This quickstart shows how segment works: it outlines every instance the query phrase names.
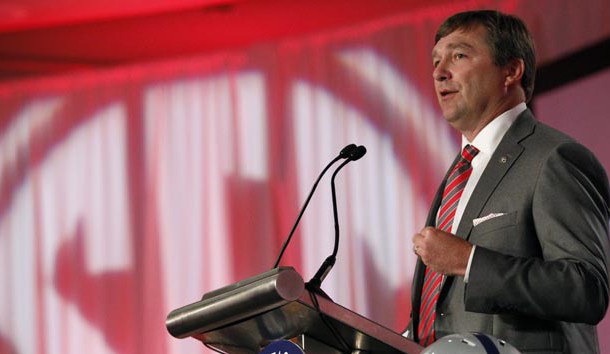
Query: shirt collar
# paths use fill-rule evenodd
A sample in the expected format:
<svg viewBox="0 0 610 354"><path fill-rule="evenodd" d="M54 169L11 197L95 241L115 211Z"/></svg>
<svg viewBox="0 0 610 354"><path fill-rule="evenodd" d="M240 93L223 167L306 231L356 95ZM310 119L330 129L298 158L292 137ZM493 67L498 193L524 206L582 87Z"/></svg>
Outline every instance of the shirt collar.
<svg viewBox="0 0 610 354"><path fill-rule="evenodd" d="M469 142L465 136L462 136L462 150L466 144L473 144L480 152L490 157L500 142L502 138L520 114L527 109L525 102L521 102L521 103L503 113L494 119L479 132L472 142Z"/></svg>

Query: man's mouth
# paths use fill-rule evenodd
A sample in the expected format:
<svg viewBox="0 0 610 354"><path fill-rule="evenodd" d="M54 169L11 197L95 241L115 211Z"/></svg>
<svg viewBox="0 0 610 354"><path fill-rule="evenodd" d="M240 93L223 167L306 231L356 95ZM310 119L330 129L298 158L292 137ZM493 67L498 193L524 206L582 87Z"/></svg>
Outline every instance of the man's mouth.
<svg viewBox="0 0 610 354"><path fill-rule="evenodd" d="M454 94L458 92L459 91L453 90L443 90L439 91L440 98L447 98Z"/></svg>

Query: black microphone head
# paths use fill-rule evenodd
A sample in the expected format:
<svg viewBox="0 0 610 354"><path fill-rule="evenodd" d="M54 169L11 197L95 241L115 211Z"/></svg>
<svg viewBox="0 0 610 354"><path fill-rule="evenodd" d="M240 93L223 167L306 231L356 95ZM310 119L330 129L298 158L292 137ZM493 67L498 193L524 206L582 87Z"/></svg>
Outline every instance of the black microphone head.
<svg viewBox="0 0 610 354"><path fill-rule="evenodd" d="M358 148L357 147L355 144L349 144L342 149L339 155L339 157L343 158L347 158L351 156L354 150Z"/></svg>
<svg viewBox="0 0 610 354"><path fill-rule="evenodd" d="M365 147L362 145L360 145L351 152L349 158L352 161L358 160L359 159L365 155L367 151Z"/></svg>

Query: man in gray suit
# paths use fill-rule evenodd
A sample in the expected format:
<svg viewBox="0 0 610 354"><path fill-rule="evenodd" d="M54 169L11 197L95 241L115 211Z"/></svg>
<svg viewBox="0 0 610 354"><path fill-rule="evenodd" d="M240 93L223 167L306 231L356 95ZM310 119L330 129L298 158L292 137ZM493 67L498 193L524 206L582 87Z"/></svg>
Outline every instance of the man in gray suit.
<svg viewBox="0 0 610 354"><path fill-rule="evenodd" d="M440 187L429 214L426 227L413 236L413 249L419 257L413 282L412 314L407 336L426 346L444 335L455 333L482 332L507 341L524 353L599 353L595 325L604 317L608 304L608 229L610 196L607 174L590 151L564 134L536 120L526 105L532 95L535 72L534 46L530 34L520 19L494 11L474 11L453 15L438 30L432 55L434 84L441 110L448 123L462 134L463 158L458 156L448 173Z"/></svg>

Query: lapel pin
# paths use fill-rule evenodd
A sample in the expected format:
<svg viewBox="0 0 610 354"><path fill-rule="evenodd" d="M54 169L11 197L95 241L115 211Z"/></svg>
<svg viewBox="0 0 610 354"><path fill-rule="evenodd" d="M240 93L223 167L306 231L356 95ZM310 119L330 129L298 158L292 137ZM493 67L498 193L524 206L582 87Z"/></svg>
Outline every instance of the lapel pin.
<svg viewBox="0 0 610 354"><path fill-rule="evenodd" d="M502 156L499 161L504 164L505 163L508 161L508 157L506 156Z"/></svg>

